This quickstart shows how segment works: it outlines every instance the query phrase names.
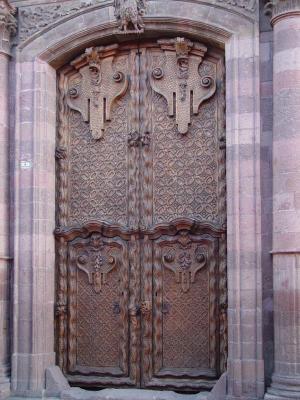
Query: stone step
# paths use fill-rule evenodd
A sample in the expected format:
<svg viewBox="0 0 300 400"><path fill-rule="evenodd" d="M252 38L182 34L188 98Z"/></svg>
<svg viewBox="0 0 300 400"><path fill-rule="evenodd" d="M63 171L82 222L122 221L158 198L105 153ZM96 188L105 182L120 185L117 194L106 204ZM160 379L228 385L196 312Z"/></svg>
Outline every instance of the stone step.
<svg viewBox="0 0 300 400"><path fill-rule="evenodd" d="M207 400L210 392L201 392L197 394L180 394L170 391L160 391L140 389L105 389L97 391L91 391L85 390L78 388L72 388L61 392L61 400Z"/></svg>

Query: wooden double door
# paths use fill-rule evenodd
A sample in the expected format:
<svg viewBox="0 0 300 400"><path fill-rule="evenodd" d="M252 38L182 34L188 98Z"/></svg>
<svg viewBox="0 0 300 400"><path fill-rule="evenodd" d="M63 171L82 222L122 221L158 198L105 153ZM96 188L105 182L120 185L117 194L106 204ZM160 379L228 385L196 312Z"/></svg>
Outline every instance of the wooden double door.
<svg viewBox="0 0 300 400"><path fill-rule="evenodd" d="M58 363L71 383L84 387L139 387L193 391L211 387L225 368L227 348L226 325L226 214L224 108L224 87L222 55L186 38L171 38L138 44L116 45L91 48L60 71L59 81L57 157L57 221L56 238L57 260L56 343Z"/></svg>

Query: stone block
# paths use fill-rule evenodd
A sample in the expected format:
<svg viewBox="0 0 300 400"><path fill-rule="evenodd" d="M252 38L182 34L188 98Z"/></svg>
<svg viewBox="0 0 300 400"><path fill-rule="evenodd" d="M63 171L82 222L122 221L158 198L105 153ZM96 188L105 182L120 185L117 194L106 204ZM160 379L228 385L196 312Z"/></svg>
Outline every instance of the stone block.
<svg viewBox="0 0 300 400"><path fill-rule="evenodd" d="M59 397L63 391L70 389L70 386L68 382L62 373L61 369L57 366L51 366L46 369L46 397Z"/></svg>
<svg viewBox="0 0 300 400"><path fill-rule="evenodd" d="M77 388L73 388L66 390L61 393L61 400L220 400L225 398L217 395L223 392L225 376L220 383L215 392L215 397L209 397L208 399L209 392L203 392L193 395L180 394L169 391L155 391L151 390L129 389L106 389L99 391L90 391ZM225 389L226 387L226 381L225 383Z"/></svg>
<svg viewBox="0 0 300 400"><path fill-rule="evenodd" d="M1 379L0 384L0 400L3 400L8 398L10 394L10 383L8 379L6 378L0 378Z"/></svg>
<svg viewBox="0 0 300 400"><path fill-rule="evenodd" d="M226 398L227 390L227 373L224 373L219 379L208 396L207 395L207 400L223 400Z"/></svg>

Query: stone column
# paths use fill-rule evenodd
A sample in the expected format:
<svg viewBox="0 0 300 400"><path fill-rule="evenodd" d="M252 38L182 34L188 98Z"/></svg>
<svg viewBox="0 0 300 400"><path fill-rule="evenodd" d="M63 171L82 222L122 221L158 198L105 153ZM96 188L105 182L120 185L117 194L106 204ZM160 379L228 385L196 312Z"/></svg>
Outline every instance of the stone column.
<svg viewBox="0 0 300 400"><path fill-rule="evenodd" d="M1 227L0 232L0 398L6 397L9 393L10 388L9 371L10 360L9 351L9 307L10 265L9 224L10 224L9 211L10 196L9 185L9 138L8 83L8 73L10 53L10 41L11 35L16 31L16 21L13 15L15 10L8 4L6 0L1 0L0 3L0 223Z"/></svg>
<svg viewBox="0 0 300 400"><path fill-rule="evenodd" d="M264 399L275 400L300 399L300 0L274 0L267 4L272 16L271 20L274 32L274 44L273 73L274 83L273 102L274 112L273 145L273 274L274 298L275 366L271 385Z"/></svg>

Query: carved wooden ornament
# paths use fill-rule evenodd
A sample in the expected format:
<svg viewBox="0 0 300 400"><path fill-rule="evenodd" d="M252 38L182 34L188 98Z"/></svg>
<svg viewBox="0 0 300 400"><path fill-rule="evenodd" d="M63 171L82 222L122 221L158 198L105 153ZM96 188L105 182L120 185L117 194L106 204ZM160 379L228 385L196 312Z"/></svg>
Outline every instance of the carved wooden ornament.
<svg viewBox="0 0 300 400"><path fill-rule="evenodd" d="M91 236L90 246L78 254L76 262L78 268L87 274L88 278L89 284L93 285L93 288L96 293L100 293L103 285L107 283L107 274L115 267L116 263L115 257L108 253L105 249L104 243L98 235L95 234Z"/></svg>
<svg viewBox="0 0 300 400"><path fill-rule="evenodd" d="M176 122L179 133L184 134L188 133L188 127L191 121L191 101L193 114L198 114L199 108L202 102L210 98L216 92L216 81L215 76L208 76L200 77L199 72L199 67L206 52L207 48L200 44L192 42L184 38L160 40L157 42L165 52L165 67L155 66L150 74L150 81L152 89L163 96L167 100L168 106L168 114L173 117L176 112ZM200 57L200 63L195 61L193 55L197 56L197 61Z"/></svg>
<svg viewBox="0 0 300 400"><path fill-rule="evenodd" d="M205 248L200 246L194 247L187 233L183 231L181 235L177 241L179 246L179 249L173 246L168 249L163 255L163 262L164 266L174 272L176 280L176 282L181 284L181 288L184 293L189 292L190 286L195 280L196 273L206 265L207 259L207 252Z"/></svg>
<svg viewBox="0 0 300 400"><path fill-rule="evenodd" d="M70 78L67 96L67 100L69 107L80 112L84 120L90 123L91 134L94 139L102 139L105 128L105 122L111 120L111 112L112 106L116 100L125 94L128 87L128 78L127 63L115 65L114 60L115 52L118 46L107 46L109 47L88 48L83 56L74 61L72 64L80 73L75 75L72 80Z"/></svg>
<svg viewBox="0 0 300 400"><path fill-rule="evenodd" d="M226 370L227 340L226 215L226 178L224 137L225 89L223 55L217 51L207 52L203 45L184 39L169 39L152 42L127 43L91 49L61 70L59 79L58 126L56 149L57 171L57 229L55 233L57 246L57 345L58 363L71 384L93 387L137 387L195 391L211 388L220 374ZM91 140L89 126L93 135L106 133L101 141ZM112 117L108 123L109 111ZM188 129L186 136L180 136Z"/></svg>

